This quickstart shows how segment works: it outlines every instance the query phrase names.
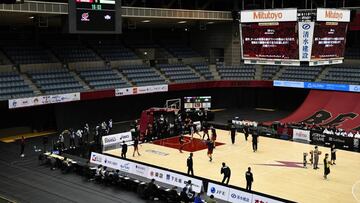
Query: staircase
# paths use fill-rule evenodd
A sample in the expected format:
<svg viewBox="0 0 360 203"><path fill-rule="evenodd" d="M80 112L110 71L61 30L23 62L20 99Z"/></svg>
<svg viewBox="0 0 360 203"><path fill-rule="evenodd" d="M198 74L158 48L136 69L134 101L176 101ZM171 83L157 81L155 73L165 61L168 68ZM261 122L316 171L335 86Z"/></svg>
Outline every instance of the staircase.
<svg viewBox="0 0 360 203"><path fill-rule="evenodd" d="M40 95L41 93L41 92L38 88L31 80L28 76L28 75L24 73L20 73L21 78L24 80L25 84L27 84L33 91L35 95Z"/></svg>
<svg viewBox="0 0 360 203"><path fill-rule="evenodd" d="M204 76L199 72L194 69L191 65L187 65L187 67L189 67L194 74L199 77L200 77L200 80L206 80Z"/></svg>
<svg viewBox="0 0 360 203"><path fill-rule="evenodd" d="M261 80L262 79L263 67L264 66L259 65L255 65L254 67L256 71L255 74L255 80Z"/></svg>
<svg viewBox="0 0 360 203"><path fill-rule="evenodd" d="M321 71L319 75L316 77L315 81L318 82L325 78L326 74L328 74L329 70L329 67L328 69L329 66L324 66Z"/></svg>
<svg viewBox="0 0 360 203"><path fill-rule="evenodd" d="M209 66L210 71L214 77L214 80L221 80L221 78L216 68L216 65L212 64L210 65Z"/></svg>
<svg viewBox="0 0 360 203"><path fill-rule="evenodd" d="M85 90L90 90L91 88L87 85L89 84L84 83L86 82L82 80L74 71L70 71L70 74L83 86Z"/></svg>
<svg viewBox="0 0 360 203"><path fill-rule="evenodd" d="M130 86L136 86L136 84L131 81L125 76L117 69L113 69L116 74L124 81L128 83L126 84L130 84Z"/></svg>
<svg viewBox="0 0 360 203"><path fill-rule="evenodd" d="M283 73L285 71L285 67L284 66L280 66L280 70L273 76L273 80L275 80L279 79L279 78Z"/></svg>

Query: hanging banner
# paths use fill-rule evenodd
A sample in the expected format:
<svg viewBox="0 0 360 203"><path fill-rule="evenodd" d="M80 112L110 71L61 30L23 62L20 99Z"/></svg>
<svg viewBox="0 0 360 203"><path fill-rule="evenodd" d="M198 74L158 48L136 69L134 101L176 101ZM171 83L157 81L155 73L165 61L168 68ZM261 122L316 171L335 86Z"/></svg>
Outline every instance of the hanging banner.
<svg viewBox="0 0 360 203"><path fill-rule="evenodd" d="M313 42L314 29L315 23L313 22L298 22L299 38L299 60L302 61L310 61Z"/></svg>

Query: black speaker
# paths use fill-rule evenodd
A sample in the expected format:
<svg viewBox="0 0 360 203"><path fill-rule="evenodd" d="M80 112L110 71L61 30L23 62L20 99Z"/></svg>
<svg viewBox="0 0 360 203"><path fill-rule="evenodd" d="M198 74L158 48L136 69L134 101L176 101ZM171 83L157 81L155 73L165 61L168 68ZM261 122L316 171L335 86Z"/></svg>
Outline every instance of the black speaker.
<svg viewBox="0 0 360 203"><path fill-rule="evenodd" d="M240 15L239 11L235 10L234 11L233 9L232 14L233 21L239 21L240 19Z"/></svg>

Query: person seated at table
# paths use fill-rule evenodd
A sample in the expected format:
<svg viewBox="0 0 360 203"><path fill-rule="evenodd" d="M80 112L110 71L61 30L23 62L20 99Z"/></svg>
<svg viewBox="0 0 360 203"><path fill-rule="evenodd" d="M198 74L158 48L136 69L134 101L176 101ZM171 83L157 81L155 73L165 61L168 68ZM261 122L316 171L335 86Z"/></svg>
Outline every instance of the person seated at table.
<svg viewBox="0 0 360 203"><path fill-rule="evenodd" d="M215 200L213 195L210 195L210 197L206 199L206 203L216 203L216 200Z"/></svg>
<svg viewBox="0 0 360 203"><path fill-rule="evenodd" d="M177 191L177 187L175 185L170 191L169 189L167 200L167 202L175 202L173 203L177 202L176 203L180 201L179 199L179 195Z"/></svg>
<svg viewBox="0 0 360 203"><path fill-rule="evenodd" d="M203 201L199 192L194 199L194 203L203 203Z"/></svg>
<svg viewBox="0 0 360 203"><path fill-rule="evenodd" d="M187 187L184 187L180 194L180 201L184 203L189 203L190 201L190 200L187 193Z"/></svg>
<svg viewBox="0 0 360 203"><path fill-rule="evenodd" d="M158 192L158 188L156 184L155 183L155 179L152 179L151 182L149 182L145 190L145 197L149 199L153 199L156 196Z"/></svg>
<svg viewBox="0 0 360 203"><path fill-rule="evenodd" d="M187 188L186 192L188 196L190 201L193 201L194 199L195 193L192 189L192 184L191 180L188 180L186 183L185 181L186 185L185 187Z"/></svg>
<svg viewBox="0 0 360 203"><path fill-rule="evenodd" d="M102 174L103 168L102 170L102 165L98 165L95 172L95 180L101 180Z"/></svg>

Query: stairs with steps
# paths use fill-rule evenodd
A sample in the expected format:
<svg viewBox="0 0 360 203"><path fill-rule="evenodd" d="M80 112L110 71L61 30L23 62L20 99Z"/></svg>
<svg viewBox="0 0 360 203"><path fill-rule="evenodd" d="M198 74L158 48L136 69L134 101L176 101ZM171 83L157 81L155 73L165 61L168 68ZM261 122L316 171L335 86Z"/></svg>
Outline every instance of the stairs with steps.
<svg viewBox="0 0 360 203"><path fill-rule="evenodd" d="M274 75L273 80L275 80L280 79L278 78L282 75L286 68L284 66L280 66L280 70Z"/></svg>
<svg viewBox="0 0 360 203"><path fill-rule="evenodd" d="M91 89L88 84L79 77L79 75L76 75L78 74L73 71L70 71L70 73L73 77L74 76L75 79L83 86L85 90L89 90Z"/></svg>
<svg viewBox="0 0 360 203"><path fill-rule="evenodd" d="M187 65L187 67L189 67L194 74L199 77L200 77L200 80L206 80L204 76L201 74L199 73L201 72L196 71L195 68L194 69L191 65Z"/></svg>
<svg viewBox="0 0 360 203"><path fill-rule="evenodd" d="M24 73L20 73L20 75L24 80L25 84L27 84L33 91L35 95L40 95L41 93L41 92L37 86L32 82L28 75Z"/></svg>
<svg viewBox="0 0 360 203"><path fill-rule="evenodd" d="M134 83L131 81L117 69L113 69L118 76L124 81L131 85L132 86L136 86L135 83Z"/></svg>
<svg viewBox="0 0 360 203"><path fill-rule="evenodd" d="M216 65L212 64L210 65L209 66L210 71L214 77L214 80L220 80L221 78L216 68Z"/></svg>
<svg viewBox="0 0 360 203"><path fill-rule="evenodd" d="M316 78L315 80L316 82L320 82L321 80L325 78L326 74L330 71L329 70L328 66L324 66L326 67L323 67L320 73Z"/></svg>
<svg viewBox="0 0 360 203"><path fill-rule="evenodd" d="M260 65L256 65L254 66L256 71L255 74L255 80L261 80L262 78L263 68L264 67Z"/></svg>
<svg viewBox="0 0 360 203"><path fill-rule="evenodd" d="M162 73L161 72L158 68L154 67L153 69L154 69L156 73L158 73L161 77L162 78L167 82L165 83L169 83L167 84L171 83L170 79L168 78Z"/></svg>

